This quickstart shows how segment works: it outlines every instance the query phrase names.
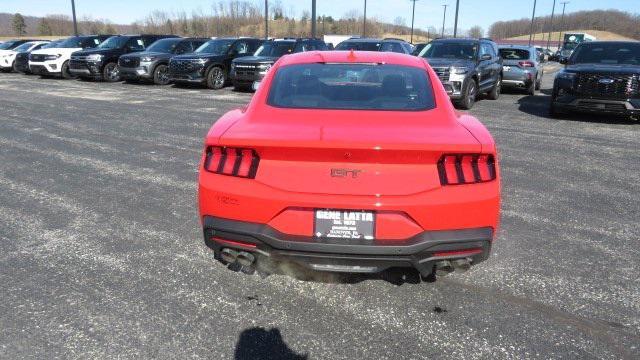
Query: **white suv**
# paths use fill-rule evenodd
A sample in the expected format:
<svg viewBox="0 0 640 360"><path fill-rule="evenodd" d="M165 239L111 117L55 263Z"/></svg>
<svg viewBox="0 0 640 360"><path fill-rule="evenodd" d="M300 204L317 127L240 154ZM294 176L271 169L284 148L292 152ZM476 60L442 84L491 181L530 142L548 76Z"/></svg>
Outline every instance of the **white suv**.
<svg viewBox="0 0 640 360"><path fill-rule="evenodd" d="M73 77L69 70L69 61L72 53L78 51L95 47L112 35L90 35L86 36L79 36L71 37L61 42L55 47L37 50L32 52L29 57L29 68L32 73L42 75L53 75L60 76L64 78L71 78Z"/></svg>
<svg viewBox="0 0 640 360"><path fill-rule="evenodd" d="M10 50L0 50L0 70L5 71L9 70L10 71L15 69L14 64L15 66L16 54L24 52L29 52L33 50L36 50L50 42L48 41L30 41L16 47Z"/></svg>

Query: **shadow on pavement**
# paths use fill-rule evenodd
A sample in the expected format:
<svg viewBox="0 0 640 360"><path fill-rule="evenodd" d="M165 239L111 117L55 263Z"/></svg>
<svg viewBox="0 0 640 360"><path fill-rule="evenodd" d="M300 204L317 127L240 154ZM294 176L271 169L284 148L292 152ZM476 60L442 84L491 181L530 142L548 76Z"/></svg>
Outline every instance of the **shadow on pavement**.
<svg viewBox="0 0 640 360"><path fill-rule="evenodd" d="M307 354L302 355L295 352L285 343L278 328L273 328L269 330L259 327L247 329L242 332L236 345L234 356L234 360L265 359L300 360L309 359Z"/></svg>
<svg viewBox="0 0 640 360"><path fill-rule="evenodd" d="M607 114L572 113L563 114L557 117L551 117L549 112L551 97L551 89L545 89L535 96L524 96L518 100L519 110L525 113L536 116L553 120L561 120L591 123L600 123L624 125L632 125L639 124L640 121L631 119L630 117L617 115Z"/></svg>

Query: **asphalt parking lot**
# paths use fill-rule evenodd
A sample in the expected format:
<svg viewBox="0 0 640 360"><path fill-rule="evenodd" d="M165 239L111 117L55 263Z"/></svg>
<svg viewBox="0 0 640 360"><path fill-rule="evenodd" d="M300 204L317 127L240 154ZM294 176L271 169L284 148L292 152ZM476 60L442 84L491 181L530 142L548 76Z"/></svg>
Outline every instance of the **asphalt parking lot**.
<svg viewBox="0 0 640 360"><path fill-rule="evenodd" d="M201 89L43 79L15 74L0 74L0 358L229 358L394 359L443 358L640 358L640 225L640 123L600 116L573 116L561 121L546 117L551 75L545 78L543 92L534 97L516 93L505 94L497 101L483 100L471 111L490 128L499 146L503 180L502 227L490 260L465 273L455 273L432 282L387 274L378 278L317 278L305 281L279 274L264 278L231 272L215 261L203 241L196 208L197 165L204 136L213 121L227 110L246 104L251 94Z"/></svg>

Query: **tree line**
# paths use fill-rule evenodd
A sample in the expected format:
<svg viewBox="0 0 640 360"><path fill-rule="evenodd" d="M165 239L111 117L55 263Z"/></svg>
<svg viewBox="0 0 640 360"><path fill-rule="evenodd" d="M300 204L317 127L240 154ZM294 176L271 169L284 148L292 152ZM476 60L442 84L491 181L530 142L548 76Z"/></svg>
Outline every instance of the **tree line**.
<svg viewBox="0 0 640 360"><path fill-rule="evenodd" d="M627 37L635 39L640 39L640 15L617 10L595 10L591 11L582 11L565 14L563 22L557 12L551 24L551 16L536 17L534 23L534 33L541 33L552 31L585 30L599 30L612 32ZM489 36L495 39L501 39L524 35L529 35L531 26L531 19L524 18L519 20L505 21L500 21L493 24L489 29Z"/></svg>
<svg viewBox="0 0 640 360"><path fill-rule="evenodd" d="M114 24L107 20L84 17L78 21L78 32L85 34L148 33L168 33L186 36L200 36L204 37L223 36L264 36L265 30L263 1L231 0L214 2L208 12L200 9L188 13L184 11L170 12L156 10L151 12L147 16L128 25ZM73 24L69 16L56 14L38 18L23 16L16 13L11 20L11 32L16 35L64 36L73 34ZM311 17L309 11L303 11L301 15L295 15L293 9L286 9L278 0L269 3L269 36L274 37L297 36L302 37L311 35ZM340 18L323 15L317 17L316 34L320 36L327 34L361 35L364 29L363 16L358 10L349 10ZM366 26L366 35L374 37L390 34L407 36L412 32L404 18L398 18L392 23L387 23L368 16ZM434 37L437 33L435 28L413 30L416 38ZM7 28L3 32L8 33Z"/></svg>

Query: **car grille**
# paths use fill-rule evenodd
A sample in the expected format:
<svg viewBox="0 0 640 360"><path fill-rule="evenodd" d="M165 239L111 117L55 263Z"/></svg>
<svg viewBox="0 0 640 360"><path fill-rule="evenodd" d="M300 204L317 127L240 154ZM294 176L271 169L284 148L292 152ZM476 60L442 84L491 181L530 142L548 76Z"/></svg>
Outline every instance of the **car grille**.
<svg viewBox="0 0 640 360"><path fill-rule="evenodd" d="M640 83L639 75L635 74L613 74L591 73L583 73L577 75L576 84L576 91L579 95L596 97L624 99L631 97L640 95Z"/></svg>
<svg viewBox="0 0 640 360"><path fill-rule="evenodd" d="M119 66L122 67L129 67L134 68L139 66L140 62L140 58L136 57L121 57L119 60Z"/></svg>
<svg viewBox="0 0 640 360"><path fill-rule="evenodd" d="M41 62L45 61L45 56L47 55L41 54L30 54L29 59L30 61L35 62Z"/></svg>
<svg viewBox="0 0 640 360"><path fill-rule="evenodd" d="M235 73L238 75L253 75L257 72L258 66L257 64L246 64L238 63L234 65Z"/></svg>
<svg viewBox="0 0 640 360"><path fill-rule="evenodd" d="M73 61L86 61L87 57L88 56L72 56L69 58Z"/></svg>
<svg viewBox="0 0 640 360"><path fill-rule="evenodd" d="M436 73L441 82L447 82L449 81L450 69L449 67L436 67L432 69L436 72Z"/></svg>
<svg viewBox="0 0 640 360"><path fill-rule="evenodd" d="M169 66L169 71L173 73L192 73L201 70L203 67L205 65L195 60L171 60Z"/></svg>
<svg viewBox="0 0 640 360"><path fill-rule="evenodd" d="M625 111L627 107L623 104L617 103L604 103L584 101L580 101L578 105L579 107L587 109L603 110L620 111Z"/></svg>

